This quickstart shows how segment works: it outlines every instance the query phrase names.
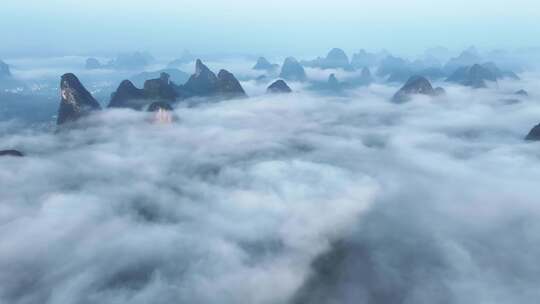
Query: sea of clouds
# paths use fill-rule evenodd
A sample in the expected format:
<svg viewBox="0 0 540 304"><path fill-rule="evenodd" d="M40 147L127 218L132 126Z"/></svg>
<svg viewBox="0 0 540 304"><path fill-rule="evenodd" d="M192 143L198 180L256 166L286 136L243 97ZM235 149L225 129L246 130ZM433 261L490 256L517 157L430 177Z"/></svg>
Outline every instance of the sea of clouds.
<svg viewBox="0 0 540 304"><path fill-rule="evenodd" d="M438 98L419 97L399 106L388 101L397 88L376 84L340 97L321 96L301 90L301 85L291 84L298 91L291 95L261 96L265 86L243 82L253 97L191 107L179 105L174 112L178 119L174 124L151 124L148 113L125 110L108 110L85 119L78 129L60 132L44 129L27 129L14 120L0 122L0 142L3 148L17 148L26 154L25 159L0 158L0 303L264 303L531 303L540 298L540 267L536 261L540 253L540 145L522 141L529 129L540 121L540 89L537 76L530 74L520 82L504 81L487 90L476 90L444 84L448 94ZM512 93L524 87L531 96L515 103Z"/></svg>

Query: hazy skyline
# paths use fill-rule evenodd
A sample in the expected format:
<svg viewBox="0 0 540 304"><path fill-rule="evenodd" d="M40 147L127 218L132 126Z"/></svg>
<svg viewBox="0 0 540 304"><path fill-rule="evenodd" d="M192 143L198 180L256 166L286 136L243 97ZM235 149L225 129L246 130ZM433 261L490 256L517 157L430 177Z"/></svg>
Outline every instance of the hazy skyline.
<svg viewBox="0 0 540 304"><path fill-rule="evenodd" d="M386 0L374 1L352 1L338 0L327 2L273 0L263 5L258 1L236 0L226 2L212 0L186 1L157 0L150 2L135 0L77 2L65 0L53 0L45 1L31 0L23 3L4 2L0 16L0 34L4 38L0 48L2 56L89 54L108 54L136 50L146 50L159 55L178 55L184 48L199 53L216 53L287 54L310 55L324 51L331 47L341 47L350 52L363 48L372 50L385 49L406 53L417 53L428 47L443 46L453 49L459 49L473 45L483 49L539 46L534 37L540 36L540 6L535 0L515 0L510 7L507 1L479 0L474 2L462 0L432 2L427 0L400 2Z"/></svg>

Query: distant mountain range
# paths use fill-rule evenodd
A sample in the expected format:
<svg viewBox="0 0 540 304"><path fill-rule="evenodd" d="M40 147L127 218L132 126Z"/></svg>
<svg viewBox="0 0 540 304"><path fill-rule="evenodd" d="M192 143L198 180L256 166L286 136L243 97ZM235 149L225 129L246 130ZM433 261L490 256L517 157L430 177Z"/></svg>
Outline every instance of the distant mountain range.
<svg viewBox="0 0 540 304"><path fill-rule="evenodd" d="M441 80L477 89L486 88L502 79L520 80L519 76L512 71L500 68L493 62L482 62L481 56L473 49L466 50L443 65L435 57L428 54L419 60L411 61L384 53L369 53L363 50L355 54L351 61L343 50L334 48L325 56L309 61L299 61L293 57L287 57L281 66L269 61L264 57L259 57L252 69L265 73L255 78L259 84L268 83L267 94L288 94L294 92L285 81L304 82L303 88L323 93L334 94L342 94L348 90L378 82L398 82L405 83L390 100L395 103L404 103L410 101L416 95L422 95L434 98L446 94L442 87L433 87L432 81ZM187 101L190 105L202 102L213 102L247 97L246 92L235 75L223 68L216 74L198 58L195 62L195 71L191 75L176 68L169 68L148 72L141 72L121 82L117 89L111 94L107 108L122 108L152 112L156 121L169 123L175 120L172 111L177 103ZM57 125L64 127L76 122L81 118L102 110L101 104L73 73L66 73L60 79L60 103L57 116ZM86 68L91 69L109 68L130 70L144 68L154 59L143 53L134 53L120 56L104 65L94 58L89 58L86 63ZM2 98L17 99L16 95L8 90L25 84L13 76L9 65L0 60L0 86ZM337 72L329 71L327 81L315 81L308 78L305 67L324 70L342 70ZM513 93L506 102L512 103L529 98L528 92L522 89ZM540 141L540 125L536 125L525 138L529 141ZM0 156L24 156L17 150L2 150ZM185 54L184 58L176 63L191 61L190 54ZM4 94L14 94L14 98Z"/></svg>
<svg viewBox="0 0 540 304"><path fill-rule="evenodd" d="M302 65L309 67L325 69L342 69L348 71L355 70L351 64L347 55L343 50L338 48L333 48L335 49L330 50L328 54L323 58L319 57L313 60L309 61L302 61Z"/></svg>
<svg viewBox="0 0 540 304"><path fill-rule="evenodd" d="M270 63L267 59L263 57L259 57L259 58L253 68L253 70L272 71L273 71L279 68L279 64L274 64Z"/></svg>
<svg viewBox="0 0 540 304"><path fill-rule="evenodd" d="M494 63L490 62L489 63L479 64L475 64L471 66L460 67L453 73L448 77L447 81L456 83L474 88L486 88L488 82L496 82L501 79L507 78L517 80L520 78L514 73L510 71L503 71L498 68Z"/></svg>
<svg viewBox="0 0 540 304"><path fill-rule="evenodd" d="M202 61L198 59L195 66L195 72L182 84L177 84L171 81L170 74L162 71L157 78L145 80L141 90L130 80L123 80L117 89L111 96L108 108L127 108L140 111L158 112L160 116L162 111L171 111L174 103L193 98L203 98L209 101L215 101L248 97L240 83L233 74L222 68L216 76ZM58 125L68 124L101 109L99 103L88 91L74 74L67 73L61 77L61 99L57 122ZM267 90L269 94L293 92L283 80L278 80L269 86ZM152 73L142 74L136 77L144 78L156 74ZM179 72L176 77L181 78L186 76Z"/></svg>
<svg viewBox="0 0 540 304"><path fill-rule="evenodd" d="M89 70L100 69L106 69L129 70L139 70L144 68L150 64L155 61L152 55L144 52L135 52L133 53L126 53L118 55L116 58L104 64L95 58L88 58L85 64L85 68Z"/></svg>

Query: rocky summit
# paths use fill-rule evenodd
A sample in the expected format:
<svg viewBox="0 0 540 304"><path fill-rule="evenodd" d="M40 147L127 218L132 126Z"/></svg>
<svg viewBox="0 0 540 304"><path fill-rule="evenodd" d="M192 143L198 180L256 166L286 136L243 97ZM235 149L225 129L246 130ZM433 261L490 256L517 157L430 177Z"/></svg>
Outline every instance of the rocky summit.
<svg viewBox="0 0 540 304"><path fill-rule="evenodd" d="M219 95L226 98L246 97L247 96L239 81L235 77L232 73L222 69L218 74L218 87Z"/></svg>
<svg viewBox="0 0 540 304"><path fill-rule="evenodd" d="M170 75L166 73L161 73L159 78L147 80L144 84L144 93L146 98L150 100L157 101L166 101L173 102L176 100L177 94L174 87L171 84L170 79Z"/></svg>
<svg viewBox="0 0 540 304"><path fill-rule="evenodd" d="M280 77L284 79L294 81L298 81L302 82L306 80L307 76L304 69L300 63L293 57L289 57L287 58L286 58L282 66Z"/></svg>
<svg viewBox="0 0 540 304"><path fill-rule="evenodd" d="M112 94L110 102L108 106L110 108L130 108L136 110L140 110L146 103L144 90L136 88L132 82L128 80L123 80L117 90Z"/></svg>
<svg viewBox="0 0 540 304"><path fill-rule="evenodd" d="M205 66L199 58L196 62L196 68L195 72L184 85L176 86L176 90L180 97L184 99L192 97L217 97L226 99L231 98L243 97L247 96L239 81L237 79L233 74L225 70L220 71L217 76L206 66Z"/></svg>
<svg viewBox="0 0 540 304"><path fill-rule="evenodd" d="M400 103L406 102L410 99L412 95L420 95L435 96L439 93L434 89L429 81L425 77L419 76L412 76L406 83L394 96L392 99L393 102Z"/></svg>
<svg viewBox="0 0 540 304"><path fill-rule="evenodd" d="M205 65L204 65L200 59L197 59L195 73L189 79L182 87L189 94L193 96L207 96L216 94L218 91L218 79L216 75Z"/></svg>
<svg viewBox="0 0 540 304"><path fill-rule="evenodd" d="M278 80L273 83L267 88L267 93L271 94L290 93L293 91L291 89L284 80Z"/></svg>
<svg viewBox="0 0 540 304"><path fill-rule="evenodd" d="M125 80L121 83L116 92L112 94L110 103L109 103L108 107L113 108L130 108L136 110L141 110L150 103L158 101L175 102L178 95L173 85L169 79L170 76L166 73L161 73L160 77L158 78L145 81L143 89L138 89L130 80Z"/></svg>
<svg viewBox="0 0 540 304"><path fill-rule="evenodd" d="M56 124L61 125L66 123L75 121L84 116L89 114L94 111L102 109L100 105L95 98L91 95L74 74L70 73L62 75L61 79L60 90L61 88L61 100Z"/></svg>
<svg viewBox="0 0 540 304"><path fill-rule="evenodd" d="M538 124L529 132L525 139L525 140L530 141L540 141L540 124Z"/></svg>
<svg viewBox="0 0 540 304"><path fill-rule="evenodd" d="M266 58L262 57L260 57L252 69L255 70L272 71L278 68L280 66L277 64L273 64L269 62Z"/></svg>

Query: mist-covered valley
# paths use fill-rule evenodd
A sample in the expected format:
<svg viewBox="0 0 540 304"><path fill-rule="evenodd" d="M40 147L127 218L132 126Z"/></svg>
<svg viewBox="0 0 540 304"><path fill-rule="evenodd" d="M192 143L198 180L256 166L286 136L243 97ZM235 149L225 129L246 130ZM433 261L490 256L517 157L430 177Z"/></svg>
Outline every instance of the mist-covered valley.
<svg viewBox="0 0 540 304"><path fill-rule="evenodd" d="M164 58L140 52L108 57L3 58L10 71L0 78L0 150L7 151L0 158L0 303L292 303L296 304L365 303L533 303L540 298L540 269L535 261L540 254L540 208L538 204L540 171L540 112L540 75L535 62L537 51L450 50L438 47L411 58L386 51L346 53L340 49L309 57L218 56L180 52L177 58Z"/></svg>

